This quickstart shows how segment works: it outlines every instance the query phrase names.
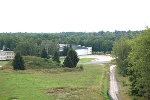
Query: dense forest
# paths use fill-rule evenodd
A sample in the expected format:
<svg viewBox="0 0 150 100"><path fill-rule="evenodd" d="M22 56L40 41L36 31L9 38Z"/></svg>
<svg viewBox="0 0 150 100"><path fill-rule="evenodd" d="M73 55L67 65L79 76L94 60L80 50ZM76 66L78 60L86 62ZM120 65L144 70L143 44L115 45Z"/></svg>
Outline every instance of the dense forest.
<svg viewBox="0 0 150 100"><path fill-rule="evenodd" d="M91 47L93 52L97 52L110 53L111 50L112 52L112 48L115 40L119 39L122 36L131 37L141 32L142 31L132 31L128 30L130 31L116 31L112 32L106 31L107 32L102 31L96 32L70 32L52 33L20 33L22 32L14 33L0 33L0 49L11 50L15 51L15 52L19 51L22 55L27 56L25 55L34 56L39 56L44 48L45 48L49 56L50 55L54 55L55 51L58 51L59 49L58 43L59 44L75 44L84 46Z"/></svg>
<svg viewBox="0 0 150 100"><path fill-rule="evenodd" d="M112 56L115 57L116 61L117 67L119 74L125 77L129 77L130 85L130 92L129 94L133 96L134 96L138 97L133 99L136 100L150 100L150 28L147 27L146 29L141 32L141 33L136 36L134 36L131 38L125 37L121 37L119 40L115 41L112 53ZM136 99L139 98L141 99Z"/></svg>

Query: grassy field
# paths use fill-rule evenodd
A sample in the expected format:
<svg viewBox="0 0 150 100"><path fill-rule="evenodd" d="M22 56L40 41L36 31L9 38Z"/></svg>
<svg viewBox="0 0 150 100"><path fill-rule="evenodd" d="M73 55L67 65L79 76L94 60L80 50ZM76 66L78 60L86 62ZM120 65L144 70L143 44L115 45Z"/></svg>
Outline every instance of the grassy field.
<svg viewBox="0 0 150 100"><path fill-rule="evenodd" d="M89 61L96 59L94 58L80 58L79 63L80 63L91 62ZM65 58L60 58L61 63L63 63L64 59Z"/></svg>
<svg viewBox="0 0 150 100"><path fill-rule="evenodd" d="M8 63L8 61L0 61L0 65L4 65Z"/></svg>
<svg viewBox="0 0 150 100"><path fill-rule="evenodd" d="M0 100L9 100L13 99L24 100L57 100L55 99L64 100L104 100L108 99L106 94L108 77L107 75L108 67L103 67L99 65L82 65L84 66L84 70L82 71L62 72L60 68L52 69L48 69L45 71L44 69L36 70L17 71L10 70L12 69L6 70L7 69L0 70Z"/></svg>

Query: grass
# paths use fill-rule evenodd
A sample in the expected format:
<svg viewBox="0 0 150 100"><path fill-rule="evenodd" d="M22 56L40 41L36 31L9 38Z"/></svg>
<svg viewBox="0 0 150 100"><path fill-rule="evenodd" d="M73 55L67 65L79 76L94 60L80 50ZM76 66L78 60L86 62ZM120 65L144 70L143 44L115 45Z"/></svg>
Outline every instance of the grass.
<svg viewBox="0 0 150 100"><path fill-rule="evenodd" d="M101 92L103 96L105 99L105 100L109 100L108 95L107 97L108 84L109 80L108 82L109 78L108 74L109 75L108 73L109 67L109 66L105 67L104 66L103 77L103 82Z"/></svg>
<svg viewBox="0 0 150 100"><path fill-rule="evenodd" d="M58 63L51 60L52 59L47 59L39 57L31 56L23 56L23 59L25 63L25 68L28 69L44 69L42 68L46 69L47 67L47 69L54 68L60 68L61 66L61 64L58 64ZM11 67L12 67L12 61L10 61L4 66Z"/></svg>
<svg viewBox="0 0 150 100"><path fill-rule="evenodd" d="M0 61L0 65L4 65L8 63L8 61Z"/></svg>
<svg viewBox="0 0 150 100"><path fill-rule="evenodd" d="M130 86L129 77L124 77L119 74L118 73L117 66L116 68L116 72L115 70L116 74L116 78L119 83L120 83L121 89L119 92L120 95L123 100L125 99L126 100L132 100L132 96L129 95L129 90Z"/></svg>
<svg viewBox="0 0 150 100"><path fill-rule="evenodd" d="M26 100L57 100L55 99L64 100L91 100L105 100L105 93L107 81L107 77L106 73L108 69L99 65L84 65L84 70L82 71L78 71L66 72L62 71L62 73L59 68L53 69L46 69L35 70L31 70L31 69L24 71L14 71L10 69L8 70L6 69L0 70L0 84L1 82L0 91L0 100L9 100L13 99ZM104 91L104 94L101 94L101 91ZM104 82L104 84L100 84L100 82ZM101 76L105 76L104 78ZM103 85L103 89L101 85ZM55 70L53 71L50 70Z"/></svg>
<svg viewBox="0 0 150 100"><path fill-rule="evenodd" d="M90 61L96 59L94 58L80 58L79 63L83 63L90 62ZM61 63L65 62L64 61L64 58L60 58Z"/></svg>

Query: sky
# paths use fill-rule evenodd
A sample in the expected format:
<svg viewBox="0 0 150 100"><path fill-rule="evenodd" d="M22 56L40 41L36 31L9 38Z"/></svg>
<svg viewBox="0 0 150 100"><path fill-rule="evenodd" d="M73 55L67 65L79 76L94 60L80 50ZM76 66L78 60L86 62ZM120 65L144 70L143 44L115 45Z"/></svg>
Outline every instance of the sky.
<svg viewBox="0 0 150 100"><path fill-rule="evenodd" d="M0 32L51 32L49 33L58 32L97 32L102 30L105 31L116 31L114 30L125 31L132 30L132 31L145 29L146 26L150 26L150 0L0 0Z"/></svg>

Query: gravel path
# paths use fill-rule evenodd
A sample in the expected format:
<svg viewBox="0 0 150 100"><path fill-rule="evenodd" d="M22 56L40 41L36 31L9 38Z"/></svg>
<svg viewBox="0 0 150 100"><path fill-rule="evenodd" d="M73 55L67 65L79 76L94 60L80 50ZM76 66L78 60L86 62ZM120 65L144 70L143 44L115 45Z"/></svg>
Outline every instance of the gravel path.
<svg viewBox="0 0 150 100"><path fill-rule="evenodd" d="M119 95L118 91L119 91L118 85L115 77L115 69L116 65L112 65L111 67L110 65L110 88L109 92L111 96L114 100L119 100L117 96L118 95Z"/></svg>

